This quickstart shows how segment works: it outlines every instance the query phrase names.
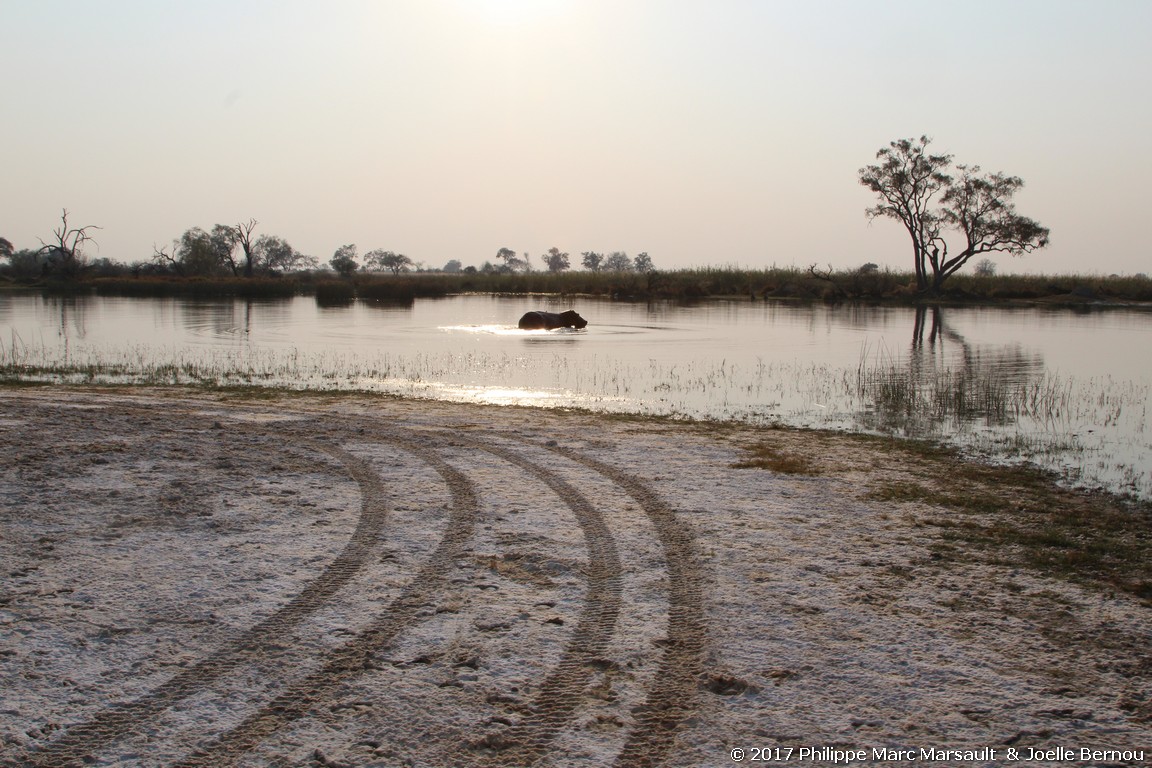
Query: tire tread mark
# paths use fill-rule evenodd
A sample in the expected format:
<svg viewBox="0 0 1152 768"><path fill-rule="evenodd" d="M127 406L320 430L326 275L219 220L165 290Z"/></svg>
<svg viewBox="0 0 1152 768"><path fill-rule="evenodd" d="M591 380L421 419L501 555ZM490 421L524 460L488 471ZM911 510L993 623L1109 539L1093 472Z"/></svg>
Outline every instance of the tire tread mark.
<svg viewBox="0 0 1152 768"><path fill-rule="evenodd" d="M248 716L238 725L174 764L174 768L231 765L243 754L253 749L264 739L303 716L330 697L343 681L363 673L370 664L374 653L391 642L399 633L412 624L440 586L472 535L479 508L478 496L473 483L461 472L447 463L432 449L413 440L388 435L386 439L417 455L434 468L446 482L453 499L449 520L439 544L398 597L356 637L331 653L321 668L290 684L270 702Z"/></svg>
<svg viewBox="0 0 1152 768"><path fill-rule="evenodd" d="M552 450L609 478L636 500L652 522L664 552L670 579L668 637L654 682L644 703L636 712L637 724L630 733L614 764L618 768L647 768L666 765L674 744L676 732L687 717L695 711L704 667L704 654L707 642L702 590L703 570L699 563L692 531L646 482L613 466L564 446L547 446Z"/></svg>
<svg viewBox="0 0 1152 768"><path fill-rule="evenodd" d="M621 591L622 568L615 540L603 516L587 498L571 484L516 452L486 442L457 438L525 470L550 487L572 510L583 532L588 556L588 591L578 623L555 668L544 681L527 714L520 722L498 734L491 735L476 745L493 753L481 756L480 762L496 765L534 765L547 755L547 747L575 711L594 672L591 663L604 654L615 629L621 609Z"/></svg>
<svg viewBox="0 0 1152 768"><path fill-rule="evenodd" d="M26 758L25 765L58 768L82 763L91 754L125 736L180 701L193 695L229 672L260 657L264 645L288 631L318 609L351 579L364 564L375 547L388 514L382 483L364 461L337 447L302 439L297 442L331 455L341 463L361 487L361 513L357 526L343 549L314 580L279 610L245 631L228 645L166 681L144 696L99 712L89 720L69 728L62 736Z"/></svg>

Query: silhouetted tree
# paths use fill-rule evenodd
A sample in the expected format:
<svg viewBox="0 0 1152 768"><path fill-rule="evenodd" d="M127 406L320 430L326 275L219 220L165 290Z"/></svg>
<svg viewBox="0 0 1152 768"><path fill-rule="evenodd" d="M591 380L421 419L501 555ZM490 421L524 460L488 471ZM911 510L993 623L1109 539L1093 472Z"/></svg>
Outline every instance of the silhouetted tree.
<svg viewBox="0 0 1152 768"><path fill-rule="evenodd" d="M591 251L582 253L582 263L585 268L594 272L600 272L604 258L603 254Z"/></svg>
<svg viewBox="0 0 1152 768"><path fill-rule="evenodd" d="M173 271L180 276L187 276L184 266L178 258L176 248L179 241L174 241L172 248L153 246L153 254L150 264L147 269L148 273Z"/></svg>
<svg viewBox="0 0 1152 768"><path fill-rule="evenodd" d="M232 227L235 234L235 240L240 246L244 255L244 277L253 277L256 262L256 255L255 241L253 234L258 223L254 218L245 223L240 223Z"/></svg>
<svg viewBox="0 0 1152 768"><path fill-rule="evenodd" d="M356 259L357 247L353 244L347 244L337 249L329 263L332 268L342 277L350 277L359 269L359 265Z"/></svg>
<svg viewBox="0 0 1152 768"><path fill-rule="evenodd" d="M381 249L370 251L365 257L366 268L377 269L381 270L386 269L396 274L410 269L413 263L408 256Z"/></svg>
<svg viewBox="0 0 1152 768"><path fill-rule="evenodd" d="M47 258L41 251L29 249L21 249L8 254L9 266L7 272L12 279L23 281L34 281L43 275Z"/></svg>
<svg viewBox="0 0 1152 768"><path fill-rule="evenodd" d="M241 268L234 255L237 242L237 235L235 226L216 224L209 235L209 243L217 261L220 266L229 270L233 276L239 276Z"/></svg>
<svg viewBox="0 0 1152 768"><path fill-rule="evenodd" d="M185 277L218 275L228 270L234 274L236 265L231 259L234 244L228 228L218 224L211 235L197 226L187 230L167 248L154 247L152 262L160 267Z"/></svg>
<svg viewBox="0 0 1152 768"><path fill-rule="evenodd" d="M305 255L297 251L283 238L273 235L261 235L252 246L255 270L264 274L279 273L317 267L318 263L315 257Z"/></svg>
<svg viewBox="0 0 1152 768"><path fill-rule="evenodd" d="M656 271L655 267L652 260L647 252L643 252L638 254L634 261L634 267L637 272L644 273L651 273Z"/></svg>
<svg viewBox="0 0 1152 768"><path fill-rule="evenodd" d="M556 247L552 247L548 251L542 258L545 264L550 272L558 273L567 270L570 266L568 253L562 252Z"/></svg>
<svg viewBox="0 0 1152 768"><path fill-rule="evenodd" d="M520 259L512 249L505 247L501 247L497 253L497 258L504 261L504 266L498 271L507 272L527 271L528 265L527 261Z"/></svg>
<svg viewBox="0 0 1152 768"><path fill-rule="evenodd" d="M960 178L953 182L942 199L945 220L950 227L959 231L963 237L962 250L949 257L948 246L942 239L934 243L928 258L934 273L932 292L938 292L945 279L963 267L966 262L976 255L1002 251L1017 257L1048 245L1050 230L1032 219L1017 214L1012 198L1024 184L1022 179L998 173L982 175L980 167L959 165Z"/></svg>
<svg viewBox="0 0 1152 768"><path fill-rule="evenodd" d="M633 271L634 267L632 259L624 252L617 251L610 253L604 261L603 266L603 270L614 272L628 272Z"/></svg>
<svg viewBox="0 0 1152 768"><path fill-rule="evenodd" d="M54 239L50 244L41 240L42 246L39 252L44 256L44 271L56 274L67 279L75 278L83 268L85 259L84 249L87 244L95 242L88 230L101 228L92 224L75 228L68 224L68 211L63 208L60 226L53 230Z"/></svg>
<svg viewBox="0 0 1152 768"><path fill-rule="evenodd" d="M919 140L905 139L894 141L877 153L878 164L859 169L859 182L878 195L880 203L865 211L870 219L884 217L896 219L904 226L912 241L918 291L935 294L939 292L945 280L975 255L993 252L1006 252L1016 257L1047 245L1049 230L1031 219L1016 214L1012 197L1024 185L1021 179L1000 173L981 175L979 166L958 165L959 180L948 174L952 163L952 155L933 155L926 151L931 139L923 135ZM959 231L964 241L960 250L951 255L943 233L949 229Z"/></svg>
<svg viewBox="0 0 1152 768"><path fill-rule="evenodd" d="M443 272L448 273L458 273L462 271L463 267L462 263L459 260L453 259L447 262L442 269Z"/></svg>

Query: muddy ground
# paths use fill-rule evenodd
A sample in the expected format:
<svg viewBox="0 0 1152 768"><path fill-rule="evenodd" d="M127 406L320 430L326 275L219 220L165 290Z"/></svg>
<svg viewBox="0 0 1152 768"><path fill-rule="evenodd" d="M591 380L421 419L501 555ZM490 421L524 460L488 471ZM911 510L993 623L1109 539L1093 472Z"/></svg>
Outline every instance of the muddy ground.
<svg viewBox="0 0 1152 768"><path fill-rule="evenodd" d="M7 388L0 398L0 764L174 766L731 766L733 749L798 765L825 763L839 750L872 748L973 750L933 765L990 765L1050 748L1152 751L1152 608L1133 596L1060 579L986 555L940 557L941 528L924 522L950 512L921 503L886 501L874 489L934 468L843 436L353 396L272 396L259 400L177 391ZM804 475L736 465L765 443L806 460Z"/></svg>

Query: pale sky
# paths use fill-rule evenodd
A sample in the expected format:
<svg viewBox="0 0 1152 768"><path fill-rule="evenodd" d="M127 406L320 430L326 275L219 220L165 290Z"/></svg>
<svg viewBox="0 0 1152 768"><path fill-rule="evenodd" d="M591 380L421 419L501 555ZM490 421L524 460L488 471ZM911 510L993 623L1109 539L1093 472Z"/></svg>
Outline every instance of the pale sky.
<svg viewBox="0 0 1152 768"><path fill-rule="evenodd" d="M257 233L275 234L325 263L342 243L401 252L429 267L493 260L501 246L538 257L553 245L574 255L586 250L648 252L658 267L876 264L910 270L910 247L897 222L865 219L873 195L857 183L857 171L891 140L928 134L936 151L1026 180L1016 208L1052 229L1052 246L1022 259L997 257L1000 272L1152 273L1145 188L1152 175L1152 3L1145 0L771 1L703 0L199 0L195 2L0 0L0 234L20 248L39 247L68 208L72 223L100 225L90 256L141 262L189 228L258 219Z"/></svg>

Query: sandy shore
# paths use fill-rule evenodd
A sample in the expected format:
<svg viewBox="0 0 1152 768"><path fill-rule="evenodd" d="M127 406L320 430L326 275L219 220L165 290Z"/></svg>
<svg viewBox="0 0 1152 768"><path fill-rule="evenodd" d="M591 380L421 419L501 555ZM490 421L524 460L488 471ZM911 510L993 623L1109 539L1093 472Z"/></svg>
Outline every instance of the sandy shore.
<svg viewBox="0 0 1152 768"><path fill-rule="evenodd" d="M828 764L844 750L866 749L866 763L918 765L924 750L968 750L932 765L994 765L1052 748L1152 751L1152 608L1129 596L1076 585L985 557L939 557L940 529L924 522L949 510L877 500L871 489L927 469L899 451L870 451L846 437L352 396L307 396L237 400L180 392L12 388L0 391L0 585L0 765L484 766L728 766L739 748L748 763L779 746L783 764ZM734 466L765 441L807 459L819 474L794 475ZM882 761L873 748L915 749L916 760Z"/></svg>

